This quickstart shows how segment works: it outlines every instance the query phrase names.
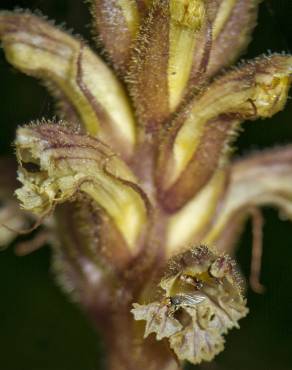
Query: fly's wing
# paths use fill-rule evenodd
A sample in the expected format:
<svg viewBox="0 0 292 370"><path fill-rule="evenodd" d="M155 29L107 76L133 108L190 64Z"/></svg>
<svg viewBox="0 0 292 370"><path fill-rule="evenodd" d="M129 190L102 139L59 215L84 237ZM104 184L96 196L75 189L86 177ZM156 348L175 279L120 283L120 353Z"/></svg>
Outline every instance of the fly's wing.
<svg viewBox="0 0 292 370"><path fill-rule="evenodd" d="M203 295L197 294L183 294L178 297L174 297L179 301L178 305L195 305L200 303L204 301L207 298Z"/></svg>

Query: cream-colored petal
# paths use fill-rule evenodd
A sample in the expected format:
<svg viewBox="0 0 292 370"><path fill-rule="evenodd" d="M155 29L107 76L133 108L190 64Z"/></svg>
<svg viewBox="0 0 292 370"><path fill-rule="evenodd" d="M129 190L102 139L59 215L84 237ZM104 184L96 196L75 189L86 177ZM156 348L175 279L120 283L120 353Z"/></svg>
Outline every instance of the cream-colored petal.
<svg viewBox="0 0 292 370"><path fill-rule="evenodd" d="M29 13L14 13L2 11L0 15L0 36L6 57L11 64L26 74L39 78L45 83L56 98L61 100L58 106L65 106L65 113L70 114L70 119L74 116L83 126L86 131L92 135L97 135L114 147L118 151L129 157L135 143L135 122L127 96L122 85L102 60L92 52L82 40L75 38L54 26L45 20Z"/></svg>
<svg viewBox="0 0 292 370"><path fill-rule="evenodd" d="M230 143L236 134L239 124L246 119L251 120L270 117L283 109L288 97L288 93L291 81L292 69L292 57L283 55L273 55L269 57L263 57L228 72L211 84L197 97L188 104L183 111L163 133L161 141L157 172L157 183L160 189L159 193L161 202L165 209L172 212L179 209L206 185L218 168L222 168L226 163L230 153Z"/></svg>
<svg viewBox="0 0 292 370"><path fill-rule="evenodd" d="M235 245L243 224L246 219L250 214L250 210L254 207L267 206L271 206L280 210L282 216L292 220L292 149L289 145L288 147L276 149L256 154L250 157L240 161L231 166L230 171L230 179L224 196L220 202L220 210L211 219L208 231L202 241L208 243L215 243L220 250L231 252L234 250Z"/></svg>
<svg viewBox="0 0 292 370"><path fill-rule="evenodd" d="M50 211L54 205L74 198L78 192L83 192L89 195L101 207L106 211L129 245L130 249L135 250L138 241L147 223L147 206L134 176L122 160L109 149L106 145L94 138L73 132L66 127L55 124L42 124L36 126L20 128L17 133L16 146L18 159L20 163L18 176L23 185L16 193L22 204L22 208L37 214L44 214Z"/></svg>

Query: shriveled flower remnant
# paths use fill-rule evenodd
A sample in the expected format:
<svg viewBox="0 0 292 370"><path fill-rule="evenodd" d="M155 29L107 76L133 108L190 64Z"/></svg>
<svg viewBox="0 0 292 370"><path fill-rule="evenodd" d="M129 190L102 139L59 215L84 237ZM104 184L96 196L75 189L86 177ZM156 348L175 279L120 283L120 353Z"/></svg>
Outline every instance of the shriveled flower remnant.
<svg viewBox="0 0 292 370"><path fill-rule="evenodd" d="M23 186L15 191L22 209L17 208L9 189L15 189L15 181L1 180L0 197L5 200L0 213L1 221L0 242L7 245L19 230L27 228L34 222L43 224L35 238L18 249L20 254L36 248L46 240L53 245L53 267L60 284L83 308L104 336L108 354L108 368L115 370L145 369L152 370L179 370L186 360L194 364L213 359L223 348L224 336L248 311L243 293L243 282L233 260L226 253L233 254L236 242L247 218L253 217L255 226L260 226L261 220L258 206L273 205L292 219L292 146L256 154L235 163L230 162L232 141L243 121L269 117L282 110L286 102L291 81L292 59L291 55L275 55L263 56L228 69L246 48L256 21L259 0L135 0L91 0L90 4L99 46L103 47L107 63L93 52L84 41L69 34L42 18L27 12L0 12L0 37L7 60L20 71L40 79L56 99L60 122L37 122L18 128L15 142L18 165L18 178ZM251 281L254 290L262 289L258 279L260 230L256 229Z"/></svg>

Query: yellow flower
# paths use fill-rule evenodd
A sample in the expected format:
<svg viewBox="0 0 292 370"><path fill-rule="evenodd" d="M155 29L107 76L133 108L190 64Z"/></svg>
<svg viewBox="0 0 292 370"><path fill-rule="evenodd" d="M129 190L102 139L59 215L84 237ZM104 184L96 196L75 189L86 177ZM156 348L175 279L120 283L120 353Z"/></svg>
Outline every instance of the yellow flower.
<svg viewBox="0 0 292 370"><path fill-rule="evenodd" d="M0 37L7 60L16 68L41 80L55 97L60 121L40 122L18 128L15 144L18 163L18 178L23 186L15 191L23 212L17 212L11 199L6 203L0 215L12 211L12 220L0 229L0 243L9 243L14 231L24 228L28 217L42 220L54 250L54 269L60 283L80 304L103 333L109 354L109 367L114 370L148 369L177 370L185 360L195 364L210 360L223 349L224 336L248 312L243 294L242 282L234 262L225 252L233 254L235 243L246 220L250 215L257 217L257 207L268 204L274 205L292 219L292 147L259 153L235 163L230 162L232 141L244 121L270 117L284 108L291 82L292 55L277 55L263 56L233 68L228 68L246 47L255 24L259 0L91 0L90 4L99 44L103 45L109 64L94 53L82 39L74 37L43 19L28 12L0 12ZM255 289L262 289L256 277L259 259L252 266L252 284ZM1 199L6 197L5 192L0 191Z"/></svg>

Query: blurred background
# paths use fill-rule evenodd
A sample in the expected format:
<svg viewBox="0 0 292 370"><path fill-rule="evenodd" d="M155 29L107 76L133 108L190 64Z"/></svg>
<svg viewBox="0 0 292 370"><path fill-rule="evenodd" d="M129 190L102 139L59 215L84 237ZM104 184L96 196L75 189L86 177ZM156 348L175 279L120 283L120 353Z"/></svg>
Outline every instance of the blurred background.
<svg viewBox="0 0 292 370"><path fill-rule="evenodd" d="M26 257L16 257L12 247L0 253L0 370L95 370L104 368L102 344L98 335L79 309L72 304L56 285L50 270L50 249L46 247ZM261 280L266 287L266 294L260 295L248 291L247 296L251 314L241 322L241 329L232 331L227 337L225 351L217 357L213 363L187 367L187 369L234 370L292 370L292 224L287 221L279 219L276 211L266 208L265 213L263 266ZM0 155L13 155L12 142L18 125L43 117L50 118L54 115L54 105L46 90L34 80L14 70L5 60L2 50L0 50L0 117L1 122ZM261 4L258 24L251 44L244 58L250 58L269 51L276 52L292 52L292 0L266 0ZM285 110L269 120L244 124L244 131L238 139L236 145L236 156L244 155L249 152L292 142L292 103L290 99ZM88 9L82 0L0 0L0 9L28 8L34 11L38 9L58 24L62 24L89 39L90 35L90 18ZM245 276L249 274L251 250L251 227L248 223L238 247L238 259Z"/></svg>

